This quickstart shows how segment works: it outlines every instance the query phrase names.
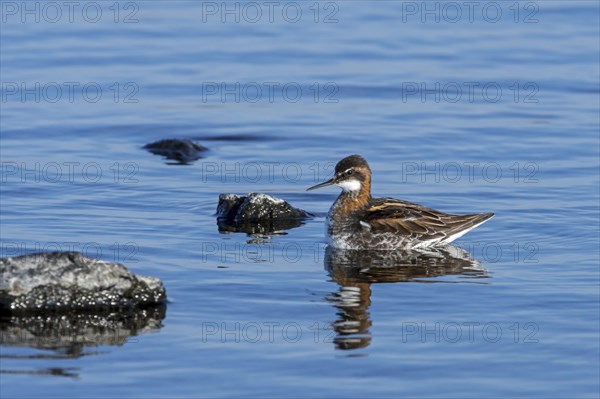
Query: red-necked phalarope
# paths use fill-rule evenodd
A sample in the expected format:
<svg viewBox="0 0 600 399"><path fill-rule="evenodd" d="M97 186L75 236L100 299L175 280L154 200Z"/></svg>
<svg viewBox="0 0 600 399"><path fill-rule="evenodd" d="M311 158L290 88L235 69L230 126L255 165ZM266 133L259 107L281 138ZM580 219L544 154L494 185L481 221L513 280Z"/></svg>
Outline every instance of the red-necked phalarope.
<svg viewBox="0 0 600 399"><path fill-rule="evenodd" d="M334 177L329 180L311 187L308 190L334 185L342 188L342 192L332 206L327 217L327 233L330 245L336 248L369 250L390 250L425 247L448 244L491 218L495 213L460 215L448 214L407 201L390 198L372 199L371 194L371 170L365 159L358 155L350 155L336 164Z"/></svg>

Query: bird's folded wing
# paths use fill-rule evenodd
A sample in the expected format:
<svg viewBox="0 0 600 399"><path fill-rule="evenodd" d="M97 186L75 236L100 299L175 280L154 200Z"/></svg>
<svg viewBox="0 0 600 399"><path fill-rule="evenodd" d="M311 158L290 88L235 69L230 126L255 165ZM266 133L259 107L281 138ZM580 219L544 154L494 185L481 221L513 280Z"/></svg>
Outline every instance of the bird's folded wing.
<svg viewBox="0 0 600 399"><path fill-rule="evenodd" d="M388 198L376 199L372 206L366 210L363 221L369 225L374 233L389 232L422 240L433 240L446 237L474 225L481 215L456 215L443 213L424 206L406 201Z"/></svg>

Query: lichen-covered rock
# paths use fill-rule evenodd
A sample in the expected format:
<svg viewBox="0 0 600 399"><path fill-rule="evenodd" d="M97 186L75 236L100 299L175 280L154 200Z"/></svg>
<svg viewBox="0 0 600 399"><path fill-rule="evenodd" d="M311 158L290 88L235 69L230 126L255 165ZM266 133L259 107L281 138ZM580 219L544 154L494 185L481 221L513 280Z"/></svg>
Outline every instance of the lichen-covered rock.
<svg viewBox="0 0 600 399"><path fill-rule="evenodd" d="M166 293L162 282L156 278L136 275L127 270L123 265L85 257L78 252L51 252L0 259L0 313L12 313L36 311L93 310L137 307L161 303L166 300Z"/></svg>
<svg viewBox="0 0 600 399"><path fill-rule="evenodd" d="M252 193L247 196L232 194L221 194L219 197L219 203L217 209L217 221L220 232L244 232L250 234L267 234L300 226L304 219L312 216L310 213L292 206L284 200L261 193Z"/></svg>
<svg viewBox="0 0 600 399"><path fill-rule="evenodd" d="M191 140L185 139L164 139L145 145L144 148L154 154L163 156L168 159L175 160L182 164L186 164L200 159L200 153L207 150L207 148Z"/></svg>

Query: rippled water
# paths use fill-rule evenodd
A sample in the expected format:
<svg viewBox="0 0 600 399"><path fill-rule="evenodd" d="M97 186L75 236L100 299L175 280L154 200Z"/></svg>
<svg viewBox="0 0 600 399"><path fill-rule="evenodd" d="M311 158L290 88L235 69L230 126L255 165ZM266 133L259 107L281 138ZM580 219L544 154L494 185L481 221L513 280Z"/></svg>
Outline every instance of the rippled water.
<svg viewBox="0 0 600 399"><path fill-rule="evenodd" d="M165 308L138 315L114 315L99 320L86 314L76 321L24 318L2 324L1 378L2 397L239 397L243 396L354 397L593 397L599 395L599 74L599 10L596 1L476 2L471 14L464 3L350 2L289 3L240 5L235 3L142 1L82 3L70 13L67 5L57 2L61 17L42 2L2 2L2 146L2 256L68 248L125 265L133 271L162 278L170 300ZM303 189L329 176L336 161L351 153L360 153L372 164L374 195L399 197L453 213L495 211L496 217L459 240L453 253L353 256L325 249L323 217L338 193L333 189L307 193ZM219 233L214 215L219 193L267 192L318 215L301 225L269 237ZM201 160L180 166L141 149L148 142L169 137L194 138L210 149Z"/></svg>

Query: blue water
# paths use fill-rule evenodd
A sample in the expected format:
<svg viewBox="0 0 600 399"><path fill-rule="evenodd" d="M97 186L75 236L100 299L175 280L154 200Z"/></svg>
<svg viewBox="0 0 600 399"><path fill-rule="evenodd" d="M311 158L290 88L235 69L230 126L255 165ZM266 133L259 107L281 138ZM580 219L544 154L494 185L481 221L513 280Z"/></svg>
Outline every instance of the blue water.
<svg viewBox="0 0 600 399"><path fill-rule="evenodd" d="M2 256L71 248L164 280L169 299L164 318L133 332L107 329L122 339L93 341L83 345L47 345L48 339L70 340L68 328L56 337L46 330L22 330L17 341L2 337L0 376L2 397L452 397L596 397L600 396L599 140L599 5L592 1L480 2L471 12L464 3L406 2L280 2L271 12L267 3L177 2L155 1L79 3L70 15L65 3L2 2L1 36L1 240ZM323 231L324 215L338 193L333 188L307 193L304 189L328 177L339 158L358 152L372 165L374 195L399 197L452 213L496 212L495 218L455 242L475 259L466 263L453 257L440 267L394 266L380 259L381 267L354 268L327 253ZM318 215L300 226L271 236L219 233L214 215L219 193L266 192ZM175 165L140 148L148 142L171 137L196 139L210 150L191 165Z"/></svg>

